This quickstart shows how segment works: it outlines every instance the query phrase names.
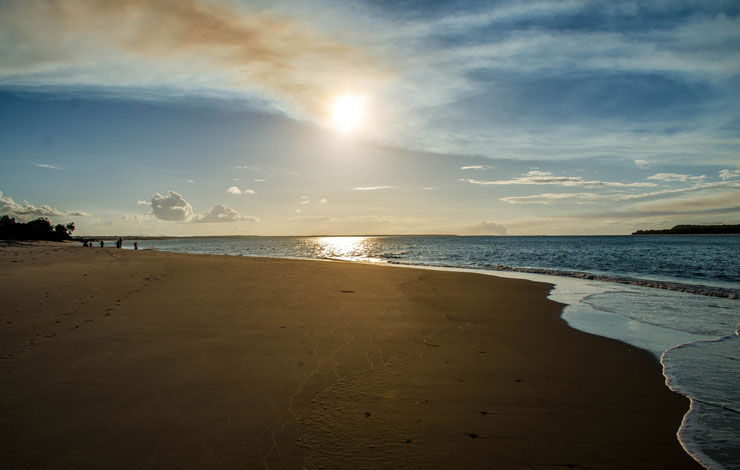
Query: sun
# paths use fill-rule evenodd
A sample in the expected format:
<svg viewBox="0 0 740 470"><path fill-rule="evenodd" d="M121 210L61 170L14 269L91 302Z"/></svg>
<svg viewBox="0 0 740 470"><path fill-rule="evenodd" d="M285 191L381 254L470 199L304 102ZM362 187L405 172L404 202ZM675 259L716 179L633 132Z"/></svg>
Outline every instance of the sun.
<svg viewBox="0 0 740 470"><path fill-rule="evenodd" d="M341 132L346 133L353 133L359 130L363 123L365 116L365 100L362 96L354 94L344 94L335 97L332 104L331 119L332 127Z"/></svg>

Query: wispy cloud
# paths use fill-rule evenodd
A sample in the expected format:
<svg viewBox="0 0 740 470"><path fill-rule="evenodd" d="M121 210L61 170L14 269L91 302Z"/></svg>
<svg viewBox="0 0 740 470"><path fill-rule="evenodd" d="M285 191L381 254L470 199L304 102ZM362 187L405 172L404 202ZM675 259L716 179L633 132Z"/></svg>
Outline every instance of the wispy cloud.
<svg viewBox="0 0 740 470"><path fill-rule="evenodd" d="M300 22L244 5L227 2L164 0L64 0L40 0L36 2L12 2L3 5L3 14L0 20L0 50L4 58L0 70L0 79L17 85L46 84L126 87L155 83L193 90L206 87L246 94L264 93L276 100L277 106L296 113L322 114L328 95L335 92L348 75L358 82L372 82L386 76L387 72L368 52Z"/></svg>
<svg viewBox="0 0 740 470"><path fill-rule="evenodd" d="M649 161L647 160L639 159L635 159L637 160L634 160L635 165L641 168L647 168L651 165Z"/></svg>
<svg viewBox="0 0 740 470"><path fill-rule="evenodd" d="M729 190L716 194L712 194L697 196L686 196L642 203L636 206L636 210L640 212L686 213L705 212L722 209L736 209L740 213L740 190Z"/></svg>
<svg viewBox="0 0 740 470"><path fill-rule="evenodd" d="M547 171L532 170L522 177L506 180L483 181L472 179L464 179L461 181L466 181L472 184L481 185L557 185L569 187L587 187L591 188L604 187L651 187L658 186L654 183L646 182L629 182L631 183L591 180L585 180L579 176L556 176Z"/></svg>
<svg viewBox="0 0 740 470"><path fill-rule="evenodd" d="M646 192L642 193L598 193L592 192L570 193L545 193L527 196L513 196L500 198L503 201L512 204L552 204L559 201L564 201L580 203L593 202L621 202L684 193L705 190L725 190L728 188L736 188L740 187L740 181L723 181L719 182L714 182L698 183L687 187Z"/></svg>
<svg viewBox="0 0 740 470"><path fill-rule="evenodd" d="M699 181L703 180L708 177L705 175L694 176L690 175L673 173L659 173L648 177L647 179L653 180L657 180L667 182L676 182Z"/></svg>
<svg viewBox="0 0 740 470"><path fill-rule="evenodd" d="M734 170L724 169L719 171L719 177L723 180L731 179L740 177L740 170Z"/></svg>
<svg viewBox="0 0 740 470"><path fill-rule="evenodd" d="M369 186L367 187L358 187L352 188L356 191L371 191L376 190L391 189L395 187L393 186Z"/></svg>
<svg viewBox="0 0 740 470"><path fill-rule="evenodd" d="M463 170L486 170L492 168L492 166L488 165L471 165L467 166L464 166L459 169Z"/></svg>
<svg viewBox="0 0 740 470"><path fill-rule="evenodd" d="M46 164L38 164L38 163L34 165L37 167L49 169L58 170L62 170L62 168L54 165Z"/></svg>

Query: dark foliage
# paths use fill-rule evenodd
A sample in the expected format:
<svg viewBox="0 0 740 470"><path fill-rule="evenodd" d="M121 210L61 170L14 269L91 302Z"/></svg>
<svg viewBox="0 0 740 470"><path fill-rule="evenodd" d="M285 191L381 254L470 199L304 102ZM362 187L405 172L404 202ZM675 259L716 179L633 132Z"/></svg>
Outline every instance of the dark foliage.
<svg viewBox="0 0 740 470"><path fill-rule="evenodd" d="M740 225L676 225L670 229L656 230L639 230L633 233L633 235L678 234L686 235L687 234L740 234Z"/></svg>
<svg viewBox="0 0 740 470"><path fill-rule="evenodd" d="M71 234L75 228L74 223L52 225L48 219L44 218L40 218L26 223L18 222L14 219L4 214L0 219L0 240L38 240L61 241L71 239Z"/></svg>

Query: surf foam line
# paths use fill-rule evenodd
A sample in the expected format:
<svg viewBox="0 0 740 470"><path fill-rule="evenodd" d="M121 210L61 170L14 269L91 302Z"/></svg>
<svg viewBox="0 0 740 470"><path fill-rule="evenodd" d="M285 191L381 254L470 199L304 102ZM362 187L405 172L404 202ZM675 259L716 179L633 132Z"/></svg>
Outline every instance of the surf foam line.
<svg viewBox="0 0 740 470"><path fill-rule="evenodd" d="M441 264L426 264L389 261L388 264L401 264L415 266L433 266L449 268L464 268L476 270L528 273L581 279L615 283L662 289L708 296L732 299L740 299L740 289L733 289L668 281L661 281L596 274L584 272L556 270L541 268L524 268L499 265L491 266L461 266Z"/></svg>
<svg viewBox="0 0 740 470"><path fill-rule="evenodd" d="M697 438L701 426L698 421L703 409L710 408L717 408L737 414L740 412L732 403L705 399L697 397L690 389L679 384L678 375L671 370L675 365L668 359L672 352L679 349L695 347L704 344L721 343L727 341L740 341L740 328L731 335L720 337L714 340L702 340L681 344L667 350L662 354L660 360L663 370L666 386L673 391L689 399L690 403L689 409L683 418L677 436L680 444L691 457L708 470L725 470L729 468L709 456Z"/></svg>

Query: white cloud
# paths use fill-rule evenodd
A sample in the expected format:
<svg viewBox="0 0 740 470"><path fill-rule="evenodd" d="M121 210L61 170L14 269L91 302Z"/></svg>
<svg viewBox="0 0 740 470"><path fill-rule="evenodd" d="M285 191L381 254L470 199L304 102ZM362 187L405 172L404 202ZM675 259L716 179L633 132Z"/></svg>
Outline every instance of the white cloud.
<svg viewBox="0 0 740 470"><path fill-rule="evenodd" d="M488 165L471 165L467 166L464 166L459 169L463 170L486 170L492 168L492 166Z"/></svg>
<svg viewBox="0 0 740 470"><path fill-rule="evenodd" d="M241 215L238 211L227 206L218 204L210 210L203 213L194 215L191 221L193 223L211 223L234 222L244 221L251 222L259 222L259 219L253 217Z"/></svg>
<svg viewBox="0 0 740 470"><path fill-rule="evenodd" d="M264 182L267 180L265 179L254 179L251 181L256 182Z"/></svg>
<svg viewBox="0 0 740 470"><path fill-rule="evenodd" d="M552 204L557 201L568 200L572 200L578 202L601 200L602 196L595 193L543 193L538 195L504 197L500 199L511 204Z"/></svg>
<svg viewBox="0 0 740 470"><path fill-rule="evenodd" d="M185 220L191 217L193 213L192 207L188 202L183 199L181 195L173 191L168 191L167 197L157 193L151 198L151 204L153 215L159 219L170 221L180 221Z"/></svg>
<svg viewBox="0 0 740 470"><path fill-rule="evenodd" d="M481 223L465 227L459 230L457 234L464 235L505 235L507 232L507 228L502 225L490 222L482 221Z"/></svg>
<svg viewBox="0 0 740 470"><path fill-rule="evenodd" d="M425 187L421 189L425 190L436 190L439 188L435 187Z"/></svg>
<svg viewBox="0 0 740 470"><path fill-rule="evenodd" d="M723 190L729 188L736 188L740 187L740 181L725 181L721 182L713 182L697 183L692 186L682 188L661 190L642 193L626 194L628 193L613 193L607 194L593 193L548 193L526 196L514 196L501 198L502 201L512 204L551 204L557 201L567 200L578 203L591 202L617 202L635 200L681 193L704 190Z"/></svg>
<svg viewBox="0 0 740 470"><path fill-rule="evenodd" d="M298 204L305 205L310 203L310 198L307 196L301 196L301 198Z"/></svg>
<svg viewBox="0 0 740 470"><path fill-rule="evenodd" d="M719 171L719 177L723 180L731 179L740 177L740 170L734 170L724 169Z"/></svg>
<svg viewBox="0 0 740 470"><path fill-rule="evenodd" d="M195 183L195 180L191 179L186 180L187 183Z"/></svg>
<svg viewBox="0 0 740 470"><path fill-rule="evenodd" d="M22 203L18 203L8 196L4 196L0 190L0 214L4 215L15 216L23 218L28 217L56 217L60 216L85 217L92 215L84 211L80 210L69 212L64 212L46 205L36 206L26 201Z"/></svg>
<svg viewBox="0 0 740 470"><path fill-rule="evenodd" d="M672 173L659 173L648 177L647 179L653 180L657 180L667 182L676 182L699 181L707 178L706 175L695 176L682 174Z"/></svg>
<svg viewBox="0 0 740 470"><path fill-rule="evenodd" d="M354 190L359 191L367 191L378 190L395 188L392 186L371 186L367 187L357 187L353 188Z"/></svg>
<svg viewBox="0 0 740 470"><path fill-rule="evenodd" d="M658 186L654 183L642 182L625 183L621 182L597 181L588 181L579 176L554 176L551 172L547 171L532 170L522 177L506 180L482 181L471 179L461 179L472 184L483 185L559 185L569 187L587 187L591 188L602 187L651 187Z"/></svg>
<svg viewBox="0 0 740 470"><path fill-rule="evenodd" d="M318 201L319 204L323 204L328 203L328 200L325 198L322 199Z"/></svg>
<svg viewBox="0 0 740 470"><path fill-rule="evenodd" d="M647 168L651 165L649 161L647 160L639 159L635 159L637 160L634 160L635 165L641 168Z"/></svg>
<svg viewBox="0 0 740 470"><path fill-rule="evenodd" d="M231 186L227 191L228 193L236 195L245 194L255 194L255 191L251 189L246 189L242 190L235 186Z"/></svg>
<svg viewBox="0 0 740 470"><path fill-rule="evenodd" d="M143 200L137 200L137 205L144 206L149 206L151 203L149 201Z"/></svg>
<svg viewBox="0 0 740 470"><path fill-rule="evenodd" d="M38 163L34 165L41 168L42 168L58 170L62 170L62 168L54 165L46 164L38 164Z"/></svg>

